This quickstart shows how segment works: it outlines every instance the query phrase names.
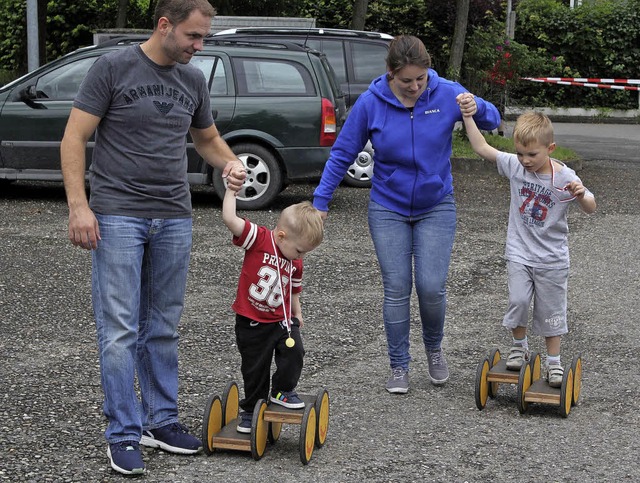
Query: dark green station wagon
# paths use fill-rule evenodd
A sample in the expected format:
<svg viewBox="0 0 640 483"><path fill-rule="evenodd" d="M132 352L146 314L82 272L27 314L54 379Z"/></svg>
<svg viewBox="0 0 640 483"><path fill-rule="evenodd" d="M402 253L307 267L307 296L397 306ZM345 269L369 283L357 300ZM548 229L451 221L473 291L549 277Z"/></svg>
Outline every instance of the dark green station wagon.
<svg viewBox="0 0 640 483"><path fill-rule="evenodd" d="M230 146L246 166L248 177L238 197L238 207L242 209L260 209L268 206L289 183L318 179L345 117L345 103L333 71L324 54L286 41L258 42L208 39L204 42L204 48L190 62L202 70L209 83L212 109L217 128ZM130 38L116 38L99 45L83 48L66 55L0 88L0 181L15 180L37 180L62 181L59 148L74 97L89 68L100 55L143 40ZM208 165L189 143L188 181L194 185L212 185L219 198L224 195L224 183L219 174ZM88 161L93 145L91 141L88 146Z"/></svg>

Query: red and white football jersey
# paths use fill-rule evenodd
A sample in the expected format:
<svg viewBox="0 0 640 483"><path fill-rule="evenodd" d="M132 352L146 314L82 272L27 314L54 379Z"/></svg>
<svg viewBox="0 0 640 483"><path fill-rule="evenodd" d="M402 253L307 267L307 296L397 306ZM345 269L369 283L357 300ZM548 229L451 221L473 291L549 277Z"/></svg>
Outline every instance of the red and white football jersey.
<svg viewBox="0 0 640 483"><path fill-rule="evenodd" d="M245 220L245 227L240 237L233 237L233 244L246 250L239 280L237 293L232 309L237 313L248 318L261 322L279 322L285 320L285 307L287 320L291 318L291 293L299 293L302 289L302 283L303 264L301 259L291 261L285 258L275 244L271 230L267 228Z"/></svg>

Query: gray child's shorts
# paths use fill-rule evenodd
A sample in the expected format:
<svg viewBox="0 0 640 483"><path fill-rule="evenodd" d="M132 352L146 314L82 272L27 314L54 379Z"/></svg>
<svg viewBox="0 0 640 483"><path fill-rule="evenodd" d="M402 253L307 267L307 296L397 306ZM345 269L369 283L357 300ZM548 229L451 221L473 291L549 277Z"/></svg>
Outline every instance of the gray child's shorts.
<svg viewBox="0 0 640 483"><path fill-rule="evenodd" d="M502 325L507 328L527 327L530 306L533 298L532 325L532 333L546 337L559 336L567 333L568 329L566 317L567 305L568 268L560 269L546 269L530 267L516 262L507 261L509 297L509 304Z"/></svg>

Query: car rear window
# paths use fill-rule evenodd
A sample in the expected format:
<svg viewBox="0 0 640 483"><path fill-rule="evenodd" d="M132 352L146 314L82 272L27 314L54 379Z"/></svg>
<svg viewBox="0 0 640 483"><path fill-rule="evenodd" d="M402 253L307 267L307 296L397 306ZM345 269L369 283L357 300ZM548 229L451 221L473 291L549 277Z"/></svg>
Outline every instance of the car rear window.
<svg viewBox="0 0 640 483"><path fill-rule="evenodd" d="M238 91L239 96L316 96L316 90L311 76L308 70L300 63L275 59L241 58L233 58L233 66L236 76Z"/></svg>
<svg viewBox="0 0 640 483"><path fill-rule="evenodd" d="M336 77L341 84L347 82L347 77L345 60L344 55L344 48L341 40L323 40L325 39L316 41L312 40L307 41L308 46L322 52L326 55L334 70Z"/></svg>

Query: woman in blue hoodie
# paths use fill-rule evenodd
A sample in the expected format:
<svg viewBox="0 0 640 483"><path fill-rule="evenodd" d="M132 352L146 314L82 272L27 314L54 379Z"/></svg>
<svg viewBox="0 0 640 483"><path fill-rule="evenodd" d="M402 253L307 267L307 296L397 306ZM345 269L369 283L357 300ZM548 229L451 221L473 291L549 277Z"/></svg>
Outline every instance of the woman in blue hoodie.
<svg viewBox="0 0 640 483"><path fill-rule="evenodd" d="M453 193L451 167L452 135L456 122L461 121L463 113L471 114L480 129L493 130L500 124L500 114L494 105L477 97L468 96L468 103L462 106L457 105L456 96L468 91L458 83L442 78L431 68L431 59L423 43L414 36L399 36L392 41L387 59L387 73L375 79L354 105L332 149L320 182L314 193L314 206L326 214L333 194L353 161L370 138L374 149L374 168L368 213L369 227L381 270L384 290L383 317L392 374L385 387L391 393L408 393L410 312L410 302L414 277L431 382L435 385L445 384L449 377L447 363L441 348L443 338L446 303L446 282L456 226L456 208Z"/></svg>

